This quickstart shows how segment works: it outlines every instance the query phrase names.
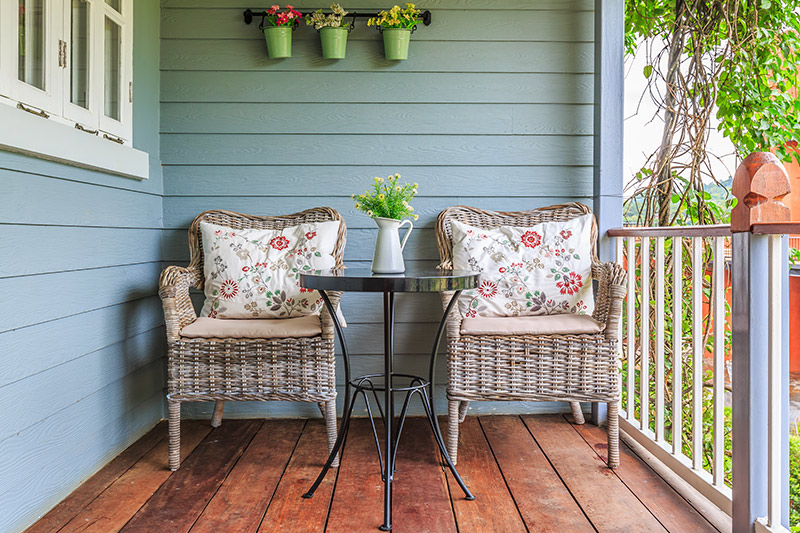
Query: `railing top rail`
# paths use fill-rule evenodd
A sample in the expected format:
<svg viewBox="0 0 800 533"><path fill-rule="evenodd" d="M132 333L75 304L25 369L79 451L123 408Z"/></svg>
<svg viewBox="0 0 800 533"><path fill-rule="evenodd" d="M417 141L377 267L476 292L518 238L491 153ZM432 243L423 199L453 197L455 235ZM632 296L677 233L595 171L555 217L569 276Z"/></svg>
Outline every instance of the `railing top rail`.
<svg viewBox="0 0 800 533"><path fill-rule="evenodd" d="M731 229L730 225L698 225L694 226L678 226L656 227L635 227L633 226L609 229L606 234L611 237L722 237L731 236Z"/></svg>

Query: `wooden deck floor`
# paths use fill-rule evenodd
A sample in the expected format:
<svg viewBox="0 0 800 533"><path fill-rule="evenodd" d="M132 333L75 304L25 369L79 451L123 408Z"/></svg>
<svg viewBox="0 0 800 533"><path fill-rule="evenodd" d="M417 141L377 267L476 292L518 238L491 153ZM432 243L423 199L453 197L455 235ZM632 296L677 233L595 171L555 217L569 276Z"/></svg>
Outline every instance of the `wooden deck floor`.
<svg viewBox="0 0 800 533"><path fill-rule="evenodd" d="M28 530L38 532L72 531L125 532L330 532L376 531L382 517L382 488L375 449L367 421L359 418L354 423L340 470L332 470L312 500L300 498L320 469L324 451L324 428L320 420L227 420L213 431L207 422L185 421L182 445L183 466L174 474L167 470L166 428L163 423L121 454ZM400 443L394 497L395 532L542 532L617 531L670 532L715 531L708 522L623 444L620 468L613 472L605 466L605 431L592 425L575 426L559 415L469 417L463 425L458 469L478 499L466 502L453 478L438 467L434 441L423 418L409 418Z"/></svg>

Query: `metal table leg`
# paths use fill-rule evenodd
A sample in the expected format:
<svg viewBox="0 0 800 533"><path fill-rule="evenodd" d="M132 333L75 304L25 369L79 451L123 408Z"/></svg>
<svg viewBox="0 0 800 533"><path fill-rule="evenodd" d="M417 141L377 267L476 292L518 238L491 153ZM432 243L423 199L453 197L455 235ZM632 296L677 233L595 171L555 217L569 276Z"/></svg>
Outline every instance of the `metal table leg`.
<svg viewBox="0 0 800 533"><path fill-rule="evenodd" d="M383 531L390 531L392 527L392 486L394 470L394 449L392 435L394 419L393 385L392 381L393 351L394 305L394 292L384 292L384 359L385 419L385 470L384 487L384 523L378 528Z"/></svg>
<svg viewBox="0 0 800 533"><path fill-rule="evenodd" d="M312 498L317 489L326 475L340 450L343 452L346 435L349 428L354 401L350 396L350 365L349 356L344 336L334 308L327 294L324 290L318 290L324 301L326 307L332 318L336 332L340 342L343 355L345 376L345 393L344 414L341 426L336 441L322 470L312 486L303 496L305 498Z"/></svg>
<svg viewBox="0 0 800 533"><path fill-rule="evenodd" d="M436 440L443 457L453 475L464 493L467 500L473 500L476 498L469 490L459 474L448 453L441 434L435 409L435 367L440 343L446 324L448 316L459 298L461 291L456 291L445 310L439 325L433 346L430 360L429 375L430 397L429 401L430 405L430 410L426 409L427 414ZM426 403L423 392L423 406Z"/></svg>

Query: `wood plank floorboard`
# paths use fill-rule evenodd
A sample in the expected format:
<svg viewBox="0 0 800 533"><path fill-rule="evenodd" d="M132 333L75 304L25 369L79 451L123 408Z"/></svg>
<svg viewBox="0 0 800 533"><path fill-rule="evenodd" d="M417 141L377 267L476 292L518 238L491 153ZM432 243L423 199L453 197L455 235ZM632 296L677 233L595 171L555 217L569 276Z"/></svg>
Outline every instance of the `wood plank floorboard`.
<svg viewBox="0 0 800 533"><path fill-rule="evenodd" d="M480 422L521 514L530 531L545 532L591 532L595 530L574 498L529 432L526 426L519 417L515 416L481 417Z"/></svg>
<svg viewBox="0 0 800 533"><path fill-rule="evenodd" d="M174 473L167 470L167 442L163 423L108 464L33 526L28 531L173 532L263 532L311 533L374 532L383 521L383 489L373 435L367 419L354 419L340 468L330 471L312 499L301 498L317 476L327 456L326 432L322 420L228 420L212 431L207 420L182 423L182 467ZM459 471L478 499L467 501L451 474L442 472L438 450L425 418L408 418L401 438L394 489L394 532L437 533L552 531L715 531L707 521L625 445L621 447L621 467L614 472L606 467L606 431L591 425L576 426L560 415L467 417L460 430Z"/></svg>
<svg viewBox="0 0 800 533"><path fill-rule="evenodd" d="M653 533L667 531L650 512L596 454L586 452L593 452L576 430L560 415L548 416L524 416L523 420L531 431L542 450L598 532L614 531L619 532L648 532Z"/></svg>
<svg viewBox="0 0 800 533"><path fill-rule="evenodd" d="M327 532L334 533L374 532L383 522L383 484L380 474L380 467L374 440L368 419L353 419L351 425L339 471L327 525ZM382 427L379 422L377 426L380 433ZM335 473L329 472L328 477Z"/></svg>
<svg viewBox="0 0 800 533"><path fill-rule="evenodd" d="M453 533L457 531L445 476L440 464L440 455L428 421L421 417L412 417L406 419L400 440L393 486L393 530L399 533L408 532L416 532L425 533L432 532Z"/></svg>
<svg viewBox="0 0 800 533"><path fill-rule="evenodd" d="M267 509L259 530L262 533L284 532L289 533L315 533L324 531L339 469L330 470L311 499L301 497L311 486L319 473L327 458L327 436L323 420L310 420L306 425L289 463L279 483L274 496Z"/></svg>
<svg viewBox="0 0 800 533"><path fill-rule="evenodd" d="M263 422L259 420L227 420L219 427L214 429L183 462L180 468L168 478L122 530L128 533L133 532L184 532L188 531L215 493L245 448L259 429Z"/></svg>
<svg viewBox="0 0 800 533"><path fill-rule="evenodd" d="M72 519L110 485L122 475L162 440L167 437L167 425L165 421L160 423L145 435L121 453L99 471L80 486L32 526L28 528L26 533L51 533L60 529Z"/></svg>
<svg viewBox="0 0 800 533"><path fill-rule="evenodd" d="M655 516L667 530L674 533L693 532L708 533L718 531L662 478L657 474L622 442L620 448L620 465L614 472ZM607 462L608 449L606 431L594 425L585 424L573 426L593 448L603 461Z"/></svg>
<svg viewBox="0 0 800 533"><path fill-rule="evenodd" d="M460 425L458 459L457 469L470 490L477 498L472 501L467 501L453 475L448 470L447 477L454 510L459 530L465 532L491 532L524 533L526 529L525 525L508 488L488 442L477 418L468 416ZM446 423L440 423L442 429L446 429Z"/></svg>
<svg viewBox="0 0 800 533"><path fill-rule="evenodd" d="M142 458L61 529L61 533L87 532L98 533L111 533L119 531L169 477L171 473L168 466L168 440L164 438ZM181 451L182 457L188 456L210 432L212 428L207 421L184 421L181 425Z"/></svg>
<svg viewBox="0 0 800 533"><path fill-rule="evenodd" d="M258 528L305 425L303 420L266 420L191 530L198 533L213 533L221 531L255 532Z"/></svg>

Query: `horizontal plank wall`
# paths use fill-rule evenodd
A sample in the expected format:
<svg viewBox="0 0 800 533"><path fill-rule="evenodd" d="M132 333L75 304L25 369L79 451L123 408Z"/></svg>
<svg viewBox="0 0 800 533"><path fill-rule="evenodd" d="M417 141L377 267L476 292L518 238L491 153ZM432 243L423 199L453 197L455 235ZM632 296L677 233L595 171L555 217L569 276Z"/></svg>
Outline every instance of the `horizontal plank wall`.
<svg viewBox="0 0 800 533"><path fill-rule="evenodd" d="M398 172L409 182L418 182L420 194L414 205L420 217L404 254L408 264L435 267L438 258L433 227L437 214L448 205L463 204L498 210L518 210L575 200L590 203L593 195L592 149L594 16L592 0L432 0L416 4L432 11L433 23L413 33L408 61L386 62L380 35L361 18L349 36L346 60L322 60L317 32L303 25L294 32L293 58L271 61L256 23L244 25L241 11L264 6L245 0L161 0L161 152L164 165L164 258L166 263L185 264L189 258L185 231L194 216L205 209L220 208L255 214L281 214L329 204L344 214L348 227L347 265L369 267L376 230L372 221L354 210L350 195L365 190L373 177ZM441 306L437 295L403 295L397 299L397 368L423 373ZM354 373L381 370L381 304L379 295L346 294L343 301L349 347L354 356ZM314 405L239 403L225 407L229 416L319 415ZM473 404L477 410L492 412L562 410L562 405L485 403ZM342 2L347 10L373 11L386 5L369 0ZM184 404L187 415L206 416L211 408L206 404ZM303 1L299 9L327 7L327 3ZM438 375L444 379L444 357Z"/></svg>
<svg viewBox="0 0 800 533"><path fill-rule="evenodd" d="M151 179L139 181L0 151L0 229L4 246L0 264L0 408L0 531L22 531L158 422L163 415L164 355L163 316L157 294L157 281L161 266L162 200L163 185L159 157L159 6L157 0L135 1L134 146L151 154Z"/></svg>

